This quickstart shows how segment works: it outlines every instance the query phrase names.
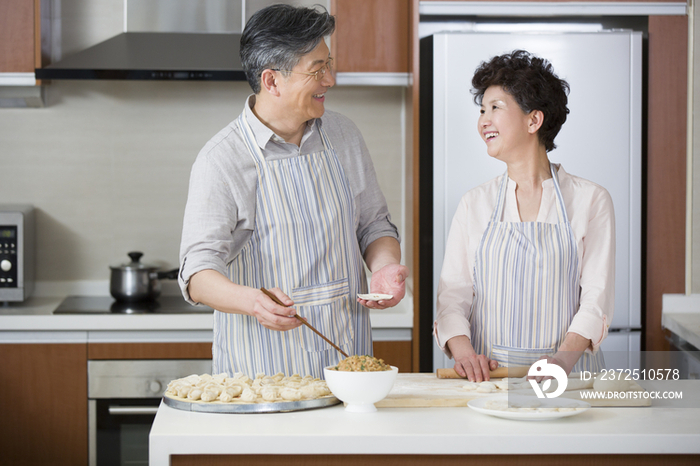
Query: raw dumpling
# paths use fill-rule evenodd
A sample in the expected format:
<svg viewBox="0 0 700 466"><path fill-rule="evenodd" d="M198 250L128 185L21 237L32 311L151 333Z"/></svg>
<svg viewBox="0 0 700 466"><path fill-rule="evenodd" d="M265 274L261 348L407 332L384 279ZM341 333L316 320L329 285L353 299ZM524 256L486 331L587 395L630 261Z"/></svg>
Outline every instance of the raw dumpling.
<svg viewBox="0 0 700 466"><path fill-rule="evenodd" d="M183 384L178 387L177 396L184 398L188 397L189 392L194 388L190 385L188 385Z"/></svg>
<svg viewBox="0 0 700 466"><path fill-rule="evenodd" d="M233 385L231 386L225 387L223 391L222 390L222 394L225 393L232 397L236 397L240 395L243 391L243 387L242 387L238 385Z"/></svg>
<svg viewBox="0 0 700 466"><path fill-rule="evenodd" d="M303 398L308 399L313 399L328 395L329 394L329 390L323 387L319 384L310 384L302 387L300 390Z"/></svg>
<svg viewBox="0 0 700 466"><path fill-rule="evenodd" d="M302 397L301 391L299 389L286 387L281 390L280 395L284 400L291 401L299 401Z"/></svg>
<svg viewBox="0 0 700 466"><path fill-rule="evenodd" d="M315 384L316 394L317 397L321 397L330 395L331 393L330 389L328 387L325 383L326 382L323 382Z"/></svg>
<svg viewBox="0 0 700 466"><path fill-rule="evenodd" d="M209 402L217 400L219 396L217 392L212 390L205 389L202 393L200 397L202 401Z"/></svg>
<svg viewBox="0 0 700 466"><path fill-rule="evenodd" d="M252 379L242 373L238 372L232 377L228 377L224 374L210 375L191 375L184 378L174 380L169 383L166 390L166 395L181 397L193 401L214 402L212 401L255 403L263 402L297 401L303 399L313 399L331 395L326 382L309 375L302 377L298 374L288 377L281 373L270 376L260 373L256 374L256 378Z"/></svg>
<svg viewBox="0 0 700 466"><path fill-rule="evenodd" d="M253 390L249 388L245 388L242 393L240 397L242 401L249 402L253 402L257 401L258 396Z"/></svg>
<svg viewBox="0 0 700 466"><path fill-rule="evenodd" d="M497 388L495 384L491 382L485 381L486 382L481 382L476 390L477 392L482 393L491 393L497 390Z"/></svg>
<svg viewBox="0 0 700 466"><path fill-rule="evenodd" d="M223 385L215 384L217 383L210 383L204 387L204 390L214 392L217 397L223 390Z"/></svg>
<svg viewBox="0 0 700 466"><path fill-rule="evenodd" d="M223 391L219 397L218 400L222 402L231 402L233 401L235 397L229 394L227 391Z"/></svg>
<svg viewBox="0 0 700 466"><path fill-rule="evenodd" d="M495 385L497 389L507 391L509 387L509 385L506 379L503 380L495 383Z"/></svg>
<svg viewBox="0 0 700 466"><path fill-rule="evenodd" d="M275 384L278 382L271 376L266 376L261 379L261 385L270 385Z"/></svg>
<svg viewBox="0 0 700 466"><path fill-rule="evenodd" d="M278 400L279 394L279 388L272 385L268 385L263 387L260 394L265 401L270 402L274 402Z"/></svg>
<svg viewBox="0 0 700 466"><path fill-rule="evenodd" d="M199 400L203 391L202 390L198 388L193 388L195 389L190 390L188 394L187 393L187 398L194 401Z"/></svg>

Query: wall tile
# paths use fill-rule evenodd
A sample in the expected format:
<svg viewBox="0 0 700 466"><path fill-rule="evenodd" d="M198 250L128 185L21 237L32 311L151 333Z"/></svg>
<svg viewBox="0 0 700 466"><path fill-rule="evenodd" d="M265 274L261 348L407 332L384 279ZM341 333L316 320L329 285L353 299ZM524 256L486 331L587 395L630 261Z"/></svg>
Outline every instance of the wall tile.
<svg viewBox="0 0 700 466"><path fill-rule="evenodd" d="M144 251L143 261L167 268L177 267L182 220L191 166L197 154L206 141L238 115L250 90L247 83L104 81L54 81L48 88L49 106L39 109L0 109L0 203L18 202L33 204L37 209L38 232L37 281L109 279L109 266L127 262L126 252L133 250ZM400 88L336 88L329 91L327 107L350 117L362 131L373 158L379 181L386 196L393 219L399 226L402 222L402 191L400 175L403 162L401 119L403 92Z"/></svg>

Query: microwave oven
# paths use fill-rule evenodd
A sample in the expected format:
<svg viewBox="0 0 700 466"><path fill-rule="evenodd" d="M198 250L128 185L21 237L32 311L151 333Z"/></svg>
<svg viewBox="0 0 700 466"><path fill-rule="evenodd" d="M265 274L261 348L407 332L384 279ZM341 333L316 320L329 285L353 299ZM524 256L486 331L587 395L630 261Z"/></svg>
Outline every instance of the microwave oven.
<svg viewBox="0 0 700 466"><path fill-rule="evenodd" d="M0 302L17 302L26 300L31 294L34 287L35 265L35 215L33 207L29 205L16 205L0 204Z"/></svg>

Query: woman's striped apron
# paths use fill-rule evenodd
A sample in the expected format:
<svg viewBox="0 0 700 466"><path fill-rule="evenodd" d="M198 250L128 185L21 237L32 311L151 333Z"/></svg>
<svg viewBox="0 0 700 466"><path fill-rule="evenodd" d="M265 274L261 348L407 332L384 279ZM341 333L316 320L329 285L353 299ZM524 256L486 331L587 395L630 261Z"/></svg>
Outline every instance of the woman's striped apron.
<svg viewBox="0 0 700 466"><path fill-rule="evenodd" d="M256 288L278 287L294 301L294 309L323 334L349 354L373 354L369 310L356 303L356 294L367 292L367 280L355 230L356 211L353 197L343 169L323 128L318 125L324 148L321 152L271 161L265 159L243 114L236 121L257 168L258 180L256 199L255 226L250 240L228 267L229 278L235 283ZM278 373L308 375L323 378L323 367L339 362L342 355L305 326L284 332L270 330L259 324L255 317L214 311L213 373L229 373L242 372L253 378L258 373L273 374Z"/></svg>
<svg viewBox="0 0 700 466"><path fill-rule="evenodd" d="M550 165L556 194L557 224L530 222L501 222L507 189L508 176L506 171L500 184L496 206L476 252L474 270L474 284L475 296L470 315L472 334L472 344L477 354L484 354L504 365L530 365L543 356L555 353L562 342L579 306L580 290L580 274L576 240L567 215L554 164ZM574 371L587 370L596 371L604 367L603 354L599 351L594 355L586 352L574 367Z"/></svg>

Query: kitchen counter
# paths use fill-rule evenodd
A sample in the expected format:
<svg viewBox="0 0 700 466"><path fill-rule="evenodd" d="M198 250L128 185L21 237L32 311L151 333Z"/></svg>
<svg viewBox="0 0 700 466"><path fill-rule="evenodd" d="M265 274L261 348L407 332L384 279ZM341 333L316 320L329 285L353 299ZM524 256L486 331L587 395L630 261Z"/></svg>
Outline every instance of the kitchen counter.
<svg viewBox="0 0 700 466"><path fill-rule="evenodd" d="M0 307L0 343L34 343L153 342L212 342L213 317L211 313L201 314L65 314L57 315L52 313L63 302L64 297L34 297L22 303L11 303Z"/></svg>
<svg viewBox="0 0 700 466"><path fill-rule="evenodd" d="M700 348L700 295L696 294L691 295L673 294L667 294L663 296L662 315L662 326L668 329L683 340L689 343L696 348Z"/></svg>
<svg viewBox="0 0 700 466"><path fill-rule="evenodd" d="M33 297L21 303L0 303L0 343L75 343L98 342L212 342L213 315L209 313L175 314L146 313L142 314L52 314L65 298L61 297ZM410 341L413 317L412 302L411 298L405 298L396 308L371 312L374 341Z"/></svg>
<svg viewBox="0 0 700 466"><path fill-rule="evenodd" d="M630 408L594 408L575 416L555 420L534 422L509 420L484 415L467 408L379 408L376 413L347 413L342 404L328 408L286 413L262 414L218 414L196 413L174 409L161 403L150 433L150 466L168 466L172 455L354 455L538 455L618 454L623 455L681 454L700 455L700 409L674 408L672 403L655 399L652 407ZM679 381L674 387L699 398L700 381ZM652 389L654 382L645 382L645 388ZM699 400L694 400L694 405L700 407Z"/></svg>

